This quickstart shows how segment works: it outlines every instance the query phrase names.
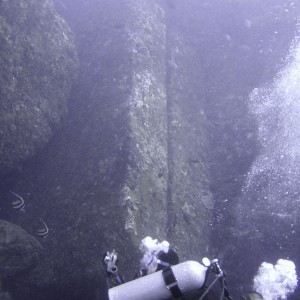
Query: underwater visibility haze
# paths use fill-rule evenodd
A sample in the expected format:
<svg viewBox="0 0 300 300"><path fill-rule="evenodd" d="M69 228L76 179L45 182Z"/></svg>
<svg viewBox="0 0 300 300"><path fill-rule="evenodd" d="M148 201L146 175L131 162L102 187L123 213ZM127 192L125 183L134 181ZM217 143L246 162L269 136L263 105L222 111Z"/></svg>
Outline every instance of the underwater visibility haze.
<svg viewBox="0 0 300 300"><path fill-rule="evenodd" d="M300 2L287 0L0 0L0 299L36 300L61 300L107 299L106 271L102 261L105 251L117 250L119 260L118 267L126 281L132 280L141 260L140 241L150 236L160 241L167 241L182 262L189 260L201 261L203 257L218 258L226 277L228 290L233 299L238 299L242 293L256 290L267 300L300 299L297 274L300 266Z"/></svg>

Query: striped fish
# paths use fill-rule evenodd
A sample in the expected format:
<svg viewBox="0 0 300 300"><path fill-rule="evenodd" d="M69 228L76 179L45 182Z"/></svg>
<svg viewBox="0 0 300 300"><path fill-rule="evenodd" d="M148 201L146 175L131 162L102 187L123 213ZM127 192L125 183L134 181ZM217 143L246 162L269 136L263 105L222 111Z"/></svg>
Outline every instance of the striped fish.
<svg viewBox="0 0 300 300"><path fill-rule="evenodd" d="M40 216L40 221L42 222L43 226L43 228L38 229L37 234L38 232L38 236L44 239L47 238L49 231L49 229L47 225Z"/></svg>
<svg viewBox="0 0 300 300"><path fill-rule="evenodd" d="M26 212L25 211L25 202L23 198L19 195L11 191L9 192L14 195L16 198L16 199L12 201L12 207L18 211Z"/></svg>

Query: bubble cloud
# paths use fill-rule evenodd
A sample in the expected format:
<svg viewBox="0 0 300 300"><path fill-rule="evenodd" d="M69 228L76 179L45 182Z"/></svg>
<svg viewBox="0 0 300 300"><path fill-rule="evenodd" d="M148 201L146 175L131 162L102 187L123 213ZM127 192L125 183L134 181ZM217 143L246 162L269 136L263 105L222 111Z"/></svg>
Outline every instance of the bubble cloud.
<svg viewBox="0 0 300 300"><path fill-rule="evenodd" d="M157 257L160 252L168 253L169 249L169 242L165 241L158 243L157 239L152 239L151 237L147 236L141 242L139 248L142 253L143 253L143 257L141 260L141 269L142 269L146 270L148 274L149 274L155 271L157 267L158 259Z"/></svg>
<svg viewBox="0 0 300 300"><path fill-rule="evenodd" d="M295 290L297 286L297 277L295 264L291 260L279 259L274 267L272 263L263 262L259 268L257 274L254 279L254 284L253 288L263 296L265 300L283 300L287 299L288 295L292 294Z"/></svg>

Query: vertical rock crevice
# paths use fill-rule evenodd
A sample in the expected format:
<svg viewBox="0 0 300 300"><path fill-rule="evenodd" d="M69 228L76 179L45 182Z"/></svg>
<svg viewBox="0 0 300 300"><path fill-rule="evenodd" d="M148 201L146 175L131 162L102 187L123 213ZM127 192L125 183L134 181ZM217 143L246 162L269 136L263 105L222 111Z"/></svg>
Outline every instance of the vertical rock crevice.
<svg viewBox="0 0 300 300"><path fill-rule="evenodd" d="M167 54L166 58L167 70L167 81L168 147L168 157L169 175L167 200L168 204L168 223L167 230L168 238L175 246L181 259L200 259L207 252L211 228L212 214L214 205L212 195L209 189L209 178L207 160L208 141L207 136L207 120L203 106L205 87L203 83L202 65L194 58L198 55L196 49L192 46L189 39L181 28L178 28L178 22L183 17L177 14L181 11L179 7L178 10L168 10L167 27Z"/></svg>

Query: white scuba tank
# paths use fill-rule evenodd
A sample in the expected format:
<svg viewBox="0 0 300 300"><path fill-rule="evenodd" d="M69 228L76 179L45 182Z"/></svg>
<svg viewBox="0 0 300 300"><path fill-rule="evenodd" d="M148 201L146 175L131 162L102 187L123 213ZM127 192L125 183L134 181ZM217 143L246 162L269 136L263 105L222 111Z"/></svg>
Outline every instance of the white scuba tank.
<svg viewBox="0 0 300 300"><path fill-rule="evenodd" d="M109 300L149 300L168 299L172 297L172 293L167 287L162 274L162 270L143 277L142 277L109 289ZM188 261L171 267L177 281L178 286L182 294L194 291L201 288L204 283L207 268L196 261Z"/></svg>

